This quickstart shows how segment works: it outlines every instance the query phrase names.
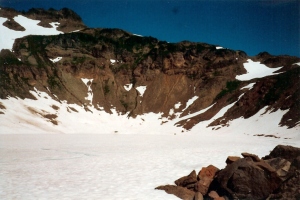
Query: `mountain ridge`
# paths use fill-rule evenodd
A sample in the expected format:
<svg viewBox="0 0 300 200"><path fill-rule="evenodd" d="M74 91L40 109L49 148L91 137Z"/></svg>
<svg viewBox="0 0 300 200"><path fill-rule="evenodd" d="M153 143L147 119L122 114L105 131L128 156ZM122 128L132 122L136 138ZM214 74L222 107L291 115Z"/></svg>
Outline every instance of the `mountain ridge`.
<svg viewBox="0 0 300 200"><path fill-rule="evenodd" d="M198 124L211 119L225 107L231 106L224 114L210 123L208 127L217 130L230 126L230 122L240 118L248 119L266 108L265 112L285 111L278 125L296 129L299 125L300 114L299 79L299 66L300 58L292 56L273 56L264 51L256 56L250 58L245 52L238 50L232 50L209 44L185 41L177 43L168 43L152 37L146 37L135 35L120 29L87 28L73 11L65 10L65 13L71 13L71 21L77 19L79 24L67 29L81 28L81 31L48 36L27 36L15 40L12 51L6 50L1 50L0 57L1 69L0 98L4 99L8 97L29 98L35 98L30 91L38 90L46 93L52 98L59 102L63 101L80 105L88 112L93 108L103 110L110 114L113 107L119 114L134 118L149 113L161 113L162 125L167 121L177 120L176 125L181 127L185 130L191 130ZM241 80L237 78L250 72L245 68L247 64L252 66L259 64L261 68L272 69L276 70L265 76ZM43 21L45 13L37 8L27 12L27 17L35 15L35 19L41 20L43 24L50 24L49 18ZM190 115L209 107L207 111L194 116ZM143 94L136 88L145 87ZM57 28L66 31L60 23ZM50 10L49 12L63 12L63 9L59 11Z"/></svg>

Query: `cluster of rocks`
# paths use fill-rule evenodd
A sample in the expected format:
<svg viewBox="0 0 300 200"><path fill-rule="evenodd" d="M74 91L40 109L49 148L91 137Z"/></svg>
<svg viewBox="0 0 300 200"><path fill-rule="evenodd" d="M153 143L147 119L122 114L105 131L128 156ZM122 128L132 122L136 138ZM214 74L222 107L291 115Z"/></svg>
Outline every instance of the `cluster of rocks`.
<svg viewBox="0 0 300 200"><path fill-rule="evenodd" d="M194 200L211 199L216 200L239 199L300 199L300 148L290 146L278 145L272 150L270 154L262 158L260 158L256 155L248 153L241 153L242 157L233 156L229 156L226 161L227 166L223 169L219 170L216 166L210 165L207 167L203 167L197 175L194 169L189 175L182 177L175 181L175 185L168 185L160 186L154 189L164 190L167 193L175 195L181 199L188 200Z"/></svg>

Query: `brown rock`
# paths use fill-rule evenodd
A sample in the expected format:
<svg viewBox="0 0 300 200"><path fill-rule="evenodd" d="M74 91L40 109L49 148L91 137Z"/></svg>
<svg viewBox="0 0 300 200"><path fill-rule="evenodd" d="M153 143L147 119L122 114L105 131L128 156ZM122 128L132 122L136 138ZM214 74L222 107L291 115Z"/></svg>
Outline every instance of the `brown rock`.
<svg viewBox="0 0 300 200"><path fill-rule="evenodd" d="M193 184L195 184L197 181L197 177L196 172L194 169L189 175L182 177L175 181L175 183L178 187L179 186L185 187L189 185L189 187L194 187L190 185Z"/></svg>
<svg viewBox="0 0 300 200"><path fill-rule="evenodd" d="M200 192L196 192L195 195L194 200L203 200L203 196Z"/></svg>
<svg viewBox="0 0 300 200"><path fill-rule="evenodd" d="M236 156L228 156L226 160L226 164L230 164L240 159L240 157Z"/></svg>
<svg viewBox="0 0 300 200"><path fill-rule="evenodd" d="M300 170L300 155L296 158L295 158L291 164L291 166L295 167L296 169Z"/></svg>
<svg viewBox="0 0 300 200"><path fill-rule="evenodd" d="M275 158L273 159L265 160L266 164L267 163L276 170L277 175L283 180L286 180L291 164L290 162L284 159L280 158Z"/></svg>
<svg viewBox="0 0 300 200"><path fill-rule="evenodd" d="M15 21L13 20L15 19L9 19L3 23L3 25L10 29L12 29L18 31L25 31L25 28Z"/></svg>
<svg viewBox="0 0 300 200"><path fill-rule="evenodd" d="M208 195L210 197L214 199L219 198L219 196L217 192L215 191L210 191Z"/></svg>
<svg viewBox="0 0 300 200"><path fill-rule="evenodd" d="M203 194L201 195L206 195L206 194L211 183L212 182L215 175L219 170L219 169L212 165L207 166L209 167L203 167L199 173L198 176L199 181L195 184L195 190L200 192Z"/></svg>
<svg viewBox="0 0 300 200"><path fill-rule="evenodd" d="M295 147L291 146L279 145L275 147L267 157L270 158L276 158L278 157L283 158L291 162L295 159L300 155L300 148Z"/></svg>
<svg viewBox="0 0 300 200"><path fill-rule="evenodd" d="M285 199L292 200L299 200L300 198L300 171L296 171L294 175L290 178L288 179L284 182L283 183L277 191L276 189L276 194L272 194L271 196L274 199L278 199L287 200Z"/></svg>
<svg viewBox="0 0 300 200"><path fill-rule="evenodd" d="M186 188L179 186L170 185L166 185L164 186L160 186L154 189L163 190L166 192L166 193L175 195L176 196L181 199L186 200L193 200L196 193Z"/></svg>
<svg viewBox="0 0 300 200"><path fill-rule="evenodd" d="M231 198L235 198L244 199L242 198L251 199L264 199L268 197L271 193L279 187L282 181L277 175L273 168L271 166L272 171L268 170L268 168L258 166L258 163L265 165L260 162L254 162L251 157L247 157L238 160L231 164L226 166L226 168L220 171L217 176L217 180L220 185L222 189L224 189Z"/></svg>
<svg viewBox="0 0 300 200"><path fill-rule="evenodd" d="M245 158L246 157L248 157L253 158L251 159L255 162L259 162L261 160L257 155L248 153L245 152L245 153L240 154Z"/></svg>

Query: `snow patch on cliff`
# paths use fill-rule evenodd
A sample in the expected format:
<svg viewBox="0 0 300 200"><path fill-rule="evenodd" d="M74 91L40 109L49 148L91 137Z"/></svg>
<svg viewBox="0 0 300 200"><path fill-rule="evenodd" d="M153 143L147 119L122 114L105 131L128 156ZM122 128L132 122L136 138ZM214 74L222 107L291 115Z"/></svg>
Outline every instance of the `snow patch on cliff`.
<svg viewBox="0 0 300 200"><path fill-rule="evenodd" d="M179 102L175 104L174 107L175 109L179 109L180 105L181 107L181 102Z"/></svg>
<svg viewBox="0 0 300 200"><path fill-rule="evenodd" d="M143 97L144 93L146 90L147 86L139 86L137 87L136 88L136 89L140 94L141 97Z"/></svg>
<svg viewBox="0 0 300 200"><path fill-rule="evenodd" d="M196 101L199 97L197 96L192 97L191 100L190 98L186 104L186 106L182 111L186 110L189 106L193 104L195 100Z"/></svg>
<svg viewBox="0 0 300 200"><path fill-rule="evenodd" d="M246 60L249 62L245 63L244 62L244 66L247 71L247 73L246 74L238 75L236 77L237 80L246 81L256 78L261 78L267 76L274 75L274 72L282 68L283 67L271 68L267 67L266 65L262 64L259 62L255 62L250 59Z"/></svg>
<svg viewBox="0 0 300 200"><path fill-rule="evenodd" d="M56 57L58 58L50 59L53 63L59 62L62 58L63 57Z"/></svg>
<svg viewBox="0 0 300 200"><path fill-rule="evenodd" d="M85 100L88 100L90 105L91 103L92 105L93 97L93 93L91 87L93 79L81 78L81 79L87 87L88 89L87 97L85 97Z"/></svg>
<svg viewBox="0 0 300 200"><path fill-rule="evenodd" d="M256 83L251 83L241 88L241 91L243 89L247 89L251 90L255 84Z"/></svg>
<svg viewBox="0 0 300 200"><path fill-rule="evenodd" d="M111 64L114 65L116 61L117 60L111 59L110 60Z"/></svg>
<svg viewBox="0 0 300 200"><path fill-rule="evenodd" d="M130 91L132 88L133 84L131 82L130 84L126 84L125 83L124 88L126 91Z"/></svg>

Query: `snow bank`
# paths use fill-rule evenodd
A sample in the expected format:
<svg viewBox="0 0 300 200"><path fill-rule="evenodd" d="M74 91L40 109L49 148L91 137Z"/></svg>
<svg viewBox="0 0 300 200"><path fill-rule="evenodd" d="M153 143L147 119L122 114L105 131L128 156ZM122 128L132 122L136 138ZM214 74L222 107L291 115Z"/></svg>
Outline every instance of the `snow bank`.
<svg viewBox="0 0 300 200"><path fill-rule="evenodd" d="M247 73L242 75L237 75L236 78L238 80L245 81L250 80L256 78L261 78L267 76L274 75L274 72L282 68L283 67L274 68L270 68L265 65L260 63L261 62L255 62L250 59L247 59L248 63L244 63L244 66L247 71Z"/></svg>
<svg viewBox="0 0 300 200"><path fill-rule="evenodd" d="M224 48L220 46L216 46L217 51L219 49L224 49Z"/></svg>
<svg viewBox="0 0 300 200"><path fill-rule="evenodd" d="M13 44L15 39L23 37L27 35L56 35L64 33L56 30L56 27L60 24L57 22L51 22L52 28L47 28L36 25L41 21L39 20L33 20L20 15L17 16L13 19L18 23L25 28L25 31L16 31L3 26L3 23L8 19L6 18L0 17L0 34L1 32L0 39L0 50L3 49L12 49Z"/></svg>
<svg viewBox="0 0 300 200"><path fill-rule="evenodd" d="M112 114L106 113L103 109L95 108L91 104L93 99L93 95L90 82L94 79L82 79L88 89L88 93L86 99L90 103L86 107L75 104L69 104L65 101L58 102L50 97L47 93L36 90L30 92L39 100L12 98L4 99L0 99L0 103L7 109L0 109L5 114L0 114L0 134L11 133L13 134L18 133L85 133L108 134L112 133L129 134L139 134L143 133L152 134L179 134L186 131L184 128L175 126L176 123L182 120L186 120L205 112L214 106L213 104L206 108L182 117L180 117L181 112L175 112L175 110L170 110L170 114L175 114L175 118L171 120L162 117L163 113L147 113L131 118L126 115L121 115L112 108ZM229 122L227 127L207 127L213 120L223 116L230 107L234 105L235 102L220 110L212 119L200 122L189 131L195 133L205 132L212 133L228 133L232 132L236 133L255 134L276 134L280 137L300 138L298 132L299 126L291 129L284 127L278 127L281 118L287 111L278 110L275 112L270 112L264 113L264 109L252 117L248 119L239 118ZM52 121L46 116L52 116ZM264 124L259 126L257 121ZM53 124L54 119L57 125ZM267 124L265 128L261 127ZM219 128L218 130L213 130Z"/></svg>

